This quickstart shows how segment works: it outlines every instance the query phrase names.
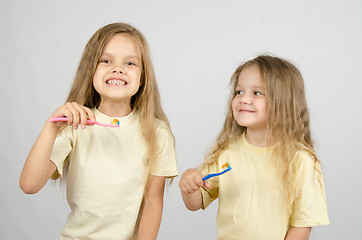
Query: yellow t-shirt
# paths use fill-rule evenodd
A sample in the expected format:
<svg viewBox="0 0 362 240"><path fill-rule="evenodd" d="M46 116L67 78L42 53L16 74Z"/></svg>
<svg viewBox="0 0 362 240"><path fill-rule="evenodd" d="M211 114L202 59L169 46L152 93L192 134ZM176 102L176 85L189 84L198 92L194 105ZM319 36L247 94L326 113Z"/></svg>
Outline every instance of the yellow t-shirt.
<svg viewBox="0 0 362 240"><path fill-rule="evenodd" d="M112 128L95 125L84 129L73 130L72 127L67 127L58 135L52 152L51 159L57 167L59 174L63 173L64 160L68 157L70 164L67 179L67 199L71 210L65 226L62 231L60 239L115 239L119 240L134 239L136 228L136 224L143 196L147 172L145 165L146 147L142 134L138 115L135 111L125 117L119 118L110 117L94 109L95 115L98 122L109 124L116 118L119 122L120 128ZM157 134L160 153L152 175L158 176L173 177L177 176L174 143L171 133L165 123L158 121L157 126Z"/></svg>
<svg viewBox="0 0 362 240"><path fill-rule="evenodd" d="M297 153L298 161L298 166L296 179L297 183L297 188L295 192L291 217L286 210L286 201L282 199L282 188L275 176L270 155L268 148L259 148L248 143L245 138L245 133L230 140L228 149L222 152L217 163L208 170L202 172L205 174L222 171L222 165L229 161L232 170L218 177L211 178L207 181L212 185L212 190L202 189L204 209L208 207L211 202L219 197L217 220L218 240L283 240L285 236L289 226L302 227L309 227L329 224L323 180L318 163L319 172L315 170L314 161L308 153L302 151Z"/></svg>

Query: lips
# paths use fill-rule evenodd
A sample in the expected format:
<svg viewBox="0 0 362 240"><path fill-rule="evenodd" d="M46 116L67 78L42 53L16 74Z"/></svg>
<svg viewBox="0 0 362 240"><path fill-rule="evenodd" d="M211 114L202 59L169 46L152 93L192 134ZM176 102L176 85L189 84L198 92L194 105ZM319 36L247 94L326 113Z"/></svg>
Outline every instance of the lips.
<svg viewBox="0 0 362 240"><path fill-rule="evenodd" d="M244 113L252 113L256 112L251 110L245 109L242 109L238 110L239 112Z"/></svg>
<svg viewBox="0 0 362 240"><path fill-rule="evenodd" d="M125 80L112 78L113 79L108 79L106 82L107 85L127 85L127 82Z"/></svg>

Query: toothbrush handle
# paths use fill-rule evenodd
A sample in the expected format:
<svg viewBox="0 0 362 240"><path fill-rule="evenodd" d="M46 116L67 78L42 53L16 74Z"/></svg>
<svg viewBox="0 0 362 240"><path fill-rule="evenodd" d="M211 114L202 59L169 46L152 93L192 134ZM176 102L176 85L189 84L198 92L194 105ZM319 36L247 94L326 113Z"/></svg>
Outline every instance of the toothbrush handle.
<svg viewBox="0 0 362 240"><path fill-rule="evenodd" d="M92 121L88 119L87 122L87 124L95 124L100 126L109 127L116 127L116 128L120 126L118 125L105 124L97 122L92 122ZM58 117L54 118L50 118L49 121L49 122L53 123L54 122L63 121L67 121L69 120L65 117Z"/></svg>
<svg viewBox="0 0 362 240"><path fill-rule="evenodd" d="M223 174L231 170L231 168L228 168L223 171L218 173L209 174L204 177L203 176L203 181L204 181L212 177L218 176Z"/></svg>
<svg viewBox="0 0 362 240"><path fill-rule="evenodd" d="M52 123L55 122L63 121L64 122L68 121L67 117L58 117L54 118L50 118L49 121L50 122ZM92 122L92 121L88 119L87 122L87 124L97 124L96 122Z"/></svg>
<svg viewBox="0 0 362 240"><path fill-rule="evenodd" d="M58 117L54 118L50 118L49 121L49 122L53 123L54 122L63 121L67 121L69 120L65 117Z"/></svg>

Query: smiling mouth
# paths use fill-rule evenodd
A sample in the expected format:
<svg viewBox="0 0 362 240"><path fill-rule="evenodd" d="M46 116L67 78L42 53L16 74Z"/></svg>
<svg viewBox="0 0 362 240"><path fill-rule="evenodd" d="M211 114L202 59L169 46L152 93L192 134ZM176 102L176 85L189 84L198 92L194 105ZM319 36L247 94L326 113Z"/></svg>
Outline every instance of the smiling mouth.
<svg viewBox="0 0 362 240"><path fill-rule="evenodd" d="M106 83L108 85L127 85L127 82L123 80L119 79L109 79L111 80L107 80Z"/></svg>
<svg viewBox="0 0 362 240"><path fill-rule="evenodd" d="M248 110L244 109L240 109L242 110L239 110L239 112L246 113L254 113L255 111Z"/></svg>

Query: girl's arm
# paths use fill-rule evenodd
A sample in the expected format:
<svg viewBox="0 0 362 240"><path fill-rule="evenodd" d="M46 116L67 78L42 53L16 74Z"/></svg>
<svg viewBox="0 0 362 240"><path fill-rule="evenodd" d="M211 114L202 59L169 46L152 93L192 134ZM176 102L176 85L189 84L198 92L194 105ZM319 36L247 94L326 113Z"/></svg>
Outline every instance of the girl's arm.
<svg viewBox="0 0 362 240"><path fill-rule="evenodd" d="M50 157L51 153L54 143L56 137L60 129L56 127L51 123L47 122L41 132L38 138L34 144L27 158L22 171L20 178L19 184L21 188L25 193L30 194L34 194L38 192L46 183L50 177L56 169L56 167L53 162L50 161Z"/></svg>
<svg viewBox="0 0 362 240"><path fill-rule="evenodd" d="M203 207L203 203L202 194L200 189L203 185L207 188L211 188L211 186L205 181L204 183L202 179L203 177L202 173L199 170L195 169L187 169L182 175L180 180L179 185L184 203L187 209L191 210L189 211L194 211L198 210Z"/></svg>
<svg viewBox="0 0 362 240"><path fill-rule="evenodd" d="M143 240L150 239L155 240L157 237L162 217L163 203L164 188L165 182L165 177L155 176L151 176L150 184L148 190L147 194L144 199L143 203L143 207L138 234L138 240Z"/></svg>
<svg viewBox="0 0 362 240"><path fill-rule="evenodd" d="M289 227L287 234L285 238L285 240L308 240L311 232L311 227L291 227L293 226Z"/></svg>
<svg viewBox="0 0 362 240"><path fill-rule="evenodd" d="M34 144L25 162L20 178L19 185L24 192L28 194L33 194L38 192L47 182L56 169L55 164L50 159L51 154L56 137L62 127L67 124L63 122L51 123L47 121L44 126L38 138ZM66 116L68 119L68 125L73 125L74 129L78 128L79 123L84 128L87 121L87 116L89 116L93 122L95 120L95 116L91 110L76 103L67 103L58 109L53 113L52 117L61 117Z"/></svg>

